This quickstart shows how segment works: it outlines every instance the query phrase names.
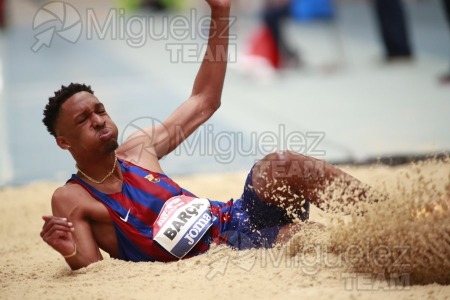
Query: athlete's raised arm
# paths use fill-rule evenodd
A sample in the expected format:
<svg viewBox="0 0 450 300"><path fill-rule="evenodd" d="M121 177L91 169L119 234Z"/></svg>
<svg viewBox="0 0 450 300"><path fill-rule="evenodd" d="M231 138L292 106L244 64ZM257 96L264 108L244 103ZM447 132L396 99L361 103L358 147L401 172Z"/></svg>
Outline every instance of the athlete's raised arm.
<svg viewBox="0 0 450 300"><path fill-rule="evenodd" d="M137 153L131 153L134 151L139 153L139 165L145 167L154 168L155 160L163 157L171 152L201 125L209 119L220 106L227 65L231 0L206 0L211 9L211 19L208 43L206 52L204 56L199 70L194 82L192 93L188 99L184 102L159 126L144 128L144 130L137 132L130 137L119 150L118 153L126 153L124 156L135 158ZM142 155L142 145L148 155Z"/></svg>

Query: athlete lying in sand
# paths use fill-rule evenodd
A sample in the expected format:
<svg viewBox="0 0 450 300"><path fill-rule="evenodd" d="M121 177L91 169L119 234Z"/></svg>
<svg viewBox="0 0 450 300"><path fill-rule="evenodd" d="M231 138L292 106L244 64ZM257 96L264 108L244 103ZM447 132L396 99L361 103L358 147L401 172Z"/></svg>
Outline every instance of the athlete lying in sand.
<svg viewBox="0 0 450 300"><path fill-rule="evenodd" d="M62 255L72 269L79 269L102 259L100 248L115 258L134 261L171 261L186 257L191 257L207 251L211 243L225 243L238 249L273 246L281 230L298 219L308 220L309 203L320 204L319 194L329 182L339 178L357 190L357 195L364 195L365 187L355 179L330 165L315 159L286 151L270 154L256 164L249 173L241 199L225 203L196 198L165 175L159 163L159 159L170 153L202 124L210 118L220 105L227 61L213 58L215 54L228 47L228 35L230 0L208 0L212 13L209 47L196 78L191 96L164 121L163 125L137 132L119 146L117 141L118 129L107 113L104 106L93 94L92 90L86 85L74 84L64 87L51 98L44 112L44 122L60 148L69 151L75 160L78 171L66 184L55 191L51 201L53 216L43 216L45 222L41 234L43 240ZM145 145L143 153L137 145Z"/></svg>

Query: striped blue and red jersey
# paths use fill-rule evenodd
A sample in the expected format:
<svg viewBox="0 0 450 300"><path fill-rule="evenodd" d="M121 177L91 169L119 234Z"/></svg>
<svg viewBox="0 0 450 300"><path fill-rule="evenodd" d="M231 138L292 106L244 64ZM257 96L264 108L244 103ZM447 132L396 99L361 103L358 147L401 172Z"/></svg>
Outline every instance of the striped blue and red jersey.
<svg viewBox="0 0 450 300"><path fill-rule="evenodd" d="M102 193L74 174L68 182L78 184L85 188L93 197L105 205L113 222L116 233L119 249L119 259L130 261L158 261L167 262L179 259L172 255L153 240L153 224L166 201L173 197L181 195L196 196L181 187L166 175L145 169L130 162L118 159L123 177L122 191L111 194ZM211 201L211 213L216 217L212 226L201 240L185 257L191 257L206 252L213 240L219 237L221 233L228 229L231 218L231 211L233 207L233 199L227 202Z"/></svg>

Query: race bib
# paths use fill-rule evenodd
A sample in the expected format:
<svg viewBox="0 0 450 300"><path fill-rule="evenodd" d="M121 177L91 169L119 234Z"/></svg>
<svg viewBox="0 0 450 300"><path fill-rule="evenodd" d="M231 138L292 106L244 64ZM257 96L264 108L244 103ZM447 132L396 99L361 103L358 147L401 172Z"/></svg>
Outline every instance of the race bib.
<svg viewBox="0 0 450 300"><path fill-rule="evenodd" d="M210 202L206 199L195 198L182 195L169 199L164 205L153 226L153 239L164 248L176 257L181 258L185 256L201 239L213 223L213 218L210 209Z"/></svg>

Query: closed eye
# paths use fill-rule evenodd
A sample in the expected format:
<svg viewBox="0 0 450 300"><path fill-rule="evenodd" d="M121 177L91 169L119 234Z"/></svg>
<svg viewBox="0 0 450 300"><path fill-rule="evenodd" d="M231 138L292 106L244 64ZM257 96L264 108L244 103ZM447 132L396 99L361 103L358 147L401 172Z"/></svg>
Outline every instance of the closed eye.
<svg viewBox="0 0 450 300"><path fill-rule="evenodd" d="M86 121L87 119L87 115L85 114L80 115L76 120L76 122L79 126L80 125Z"/></svg>
<svg viewBox="0 0 450 300"><path fill-rule="evenodd" d="M101 115L106 113L106 111L103 104L102 103L98 103L97 105L96 103L95 111L96 113Z"/></svg>

